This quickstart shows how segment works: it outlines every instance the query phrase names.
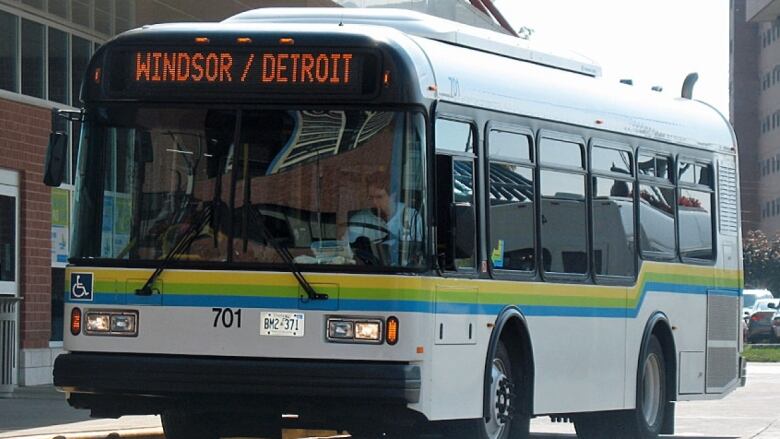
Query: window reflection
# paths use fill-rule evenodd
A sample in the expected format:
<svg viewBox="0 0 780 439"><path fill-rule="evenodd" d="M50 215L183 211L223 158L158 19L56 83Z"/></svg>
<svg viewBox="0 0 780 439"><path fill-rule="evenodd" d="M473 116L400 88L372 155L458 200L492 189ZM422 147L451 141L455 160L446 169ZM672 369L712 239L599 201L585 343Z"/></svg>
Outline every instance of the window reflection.
<svg viewBox="0 0 780 439"><path fill-rule="evenodd" d="M508 270L531 271L535 270L534 239L534 196L533 169L512 164L490 163L490 221L491 261L494 268Z"/></svg>
<svg viewBox="0 0 780 439"><path fill-rule="evenodd" d="M541 212L542 244L542 261L545 271L561 273L583 274L587 272L587 229L585 199L585 175L580 175L548 170L542 170L540 176L540 187L542 199Z"/></svg>
<svg viewBox="0 0 780 439"><path fill-rule="evenodd" d="M635 270L634 221L634 205L632 185L631 181L599 177L593 177L593 200L592 204L593 214L592 218L593 226L594 272L598 275L627 276L634 276Z"/></svg>
<svg viewBox="0 0 780 439"><path fill-rule="evenodd" d="M675 188L644 184L640 184L640 207L639 211L640 225L640 243L642 252L651 252L662 253L672 257L675 253L675 218L674 214L675 198Z"/></svg>
<svg viewBox="0 0 780 439"><path fill-rule="evenodd" d="M683 257L702 259L714 259L712 236L712 224L711 193L686 189L681 189L678 201L678 209L680 233L680 252Z"/></svg>

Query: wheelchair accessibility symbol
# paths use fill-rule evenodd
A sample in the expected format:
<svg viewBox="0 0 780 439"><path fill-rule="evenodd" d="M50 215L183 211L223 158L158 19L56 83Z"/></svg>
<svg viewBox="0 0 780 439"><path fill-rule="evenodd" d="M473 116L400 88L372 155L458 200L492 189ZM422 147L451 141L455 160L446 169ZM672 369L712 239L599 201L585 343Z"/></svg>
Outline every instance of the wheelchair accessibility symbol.
<svg viewBox="0 0 780 439"><path fill-rule="evenodd" d="M71 273L70 280L70 300L89 301L93 300L93 273Z"/></svg>

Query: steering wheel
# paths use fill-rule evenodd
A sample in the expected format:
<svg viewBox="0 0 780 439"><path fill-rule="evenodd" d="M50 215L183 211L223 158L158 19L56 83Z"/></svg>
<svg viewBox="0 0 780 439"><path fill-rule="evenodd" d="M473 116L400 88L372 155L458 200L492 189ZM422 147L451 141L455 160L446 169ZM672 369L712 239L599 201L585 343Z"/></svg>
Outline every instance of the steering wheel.
<svg viewBox="0 0 780 439"><path fill-rule="evenodd" d="M372 240L374 242L378 242L385 241L390 235L390 231L384 225L367 223L363 222L348 222L346 227L357 227L379 231L379 232L385 236L380 239ZM365 238L369 239L368 237Z"/></svg>

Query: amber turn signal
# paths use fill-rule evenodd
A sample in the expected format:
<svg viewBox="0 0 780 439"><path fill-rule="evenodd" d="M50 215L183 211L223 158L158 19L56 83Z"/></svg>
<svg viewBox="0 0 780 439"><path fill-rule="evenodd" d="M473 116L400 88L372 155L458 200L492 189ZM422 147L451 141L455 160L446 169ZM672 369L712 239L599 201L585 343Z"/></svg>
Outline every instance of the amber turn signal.
<svg viewBox="0 0 780 439"><path fill-rule="evenodd" d="M398 342L399 326L399 322L397 318L392 316L387 319L386 326L386 335L385 339L388 345L394 345Z"/></svg>
<svg viewBox="0 0 780 439"><path fill-rule="evenodd" d="M71 310L70 326L70 330L72 335L77 336L81 331L82 319L82 315L80 310L77 306Z"/></svg>

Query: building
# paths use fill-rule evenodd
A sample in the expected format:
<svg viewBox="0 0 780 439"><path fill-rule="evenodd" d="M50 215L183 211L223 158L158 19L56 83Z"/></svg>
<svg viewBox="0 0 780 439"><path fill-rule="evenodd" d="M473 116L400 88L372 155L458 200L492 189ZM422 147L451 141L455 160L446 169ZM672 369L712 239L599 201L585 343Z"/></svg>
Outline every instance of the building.
<svg viewBox="0 0 780 439"><path fill-rule="evenodd" d="M736 132L739 144L743 225L745 231L759 229L771 237L780 233L780 0L732 0L730 14L730 107L731 121Z"/></svg>
<svg viewBox="0 0 780 439"><path fill-rule="evenodd" d="M506 32L498 23L502 17L491 18L482 0L154 0L0 0L0 395L18 386L52 383L52 363L62 349L64 276L69 251L70 215L78 141L77 135L70 135L70 165L63 185L53 189L43 185L43 166L49 133L55 127L73 134L79 131L78 124L52 117L52 108L77 110L79 106L79 87L90 57L100 45L118 33L144 24L178 21L217 21L251 8L279 6L337 7L396 7L411 9L497 31Z"/></svg>

